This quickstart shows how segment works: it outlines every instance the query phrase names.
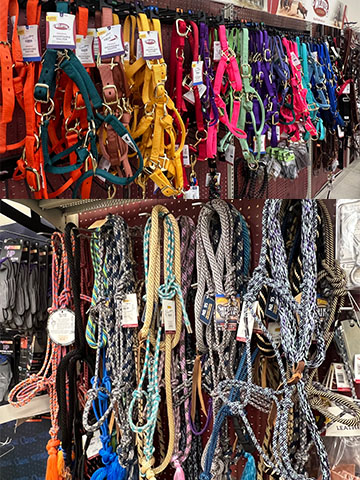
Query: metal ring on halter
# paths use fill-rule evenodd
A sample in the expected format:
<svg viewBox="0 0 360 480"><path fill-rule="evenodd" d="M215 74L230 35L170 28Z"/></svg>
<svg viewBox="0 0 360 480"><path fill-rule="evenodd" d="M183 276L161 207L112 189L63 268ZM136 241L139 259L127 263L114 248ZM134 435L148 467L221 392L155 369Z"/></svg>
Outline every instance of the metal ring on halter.
<svg viewBox="0 0 360 480"><path fill-rule="evenodd" d="M40 116L42 117L50 115L54 110L54 102L52 98L49 98L50 105L47 112L43 113L38 111L37 108L38 103L44 103L42 102L35 101L34 108L35 113Z"/></svg>

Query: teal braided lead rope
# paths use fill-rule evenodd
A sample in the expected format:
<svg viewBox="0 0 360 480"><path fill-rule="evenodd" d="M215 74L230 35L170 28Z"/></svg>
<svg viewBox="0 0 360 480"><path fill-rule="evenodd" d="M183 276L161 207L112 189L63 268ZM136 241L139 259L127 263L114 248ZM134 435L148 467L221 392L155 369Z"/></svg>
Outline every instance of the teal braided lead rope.
<svg viewBox="0 0 360 480"><path fill-rule="evenodd" d="M107 342L107 336L105 330L102 331L99 346L96 337L96 330L97 326L94 318L95 308L100 297L99 286L100 276L103 280L103 276L107 278L105 264L103 265L103 269L101 269L101 262L100 247L99 243L100 239L100 228L97 228L94 232L91 238L90 247L94 273L94 284L92 294L91 306L85 333L86 340L90 347L95 349L98 348L103 348Z"/></svg>

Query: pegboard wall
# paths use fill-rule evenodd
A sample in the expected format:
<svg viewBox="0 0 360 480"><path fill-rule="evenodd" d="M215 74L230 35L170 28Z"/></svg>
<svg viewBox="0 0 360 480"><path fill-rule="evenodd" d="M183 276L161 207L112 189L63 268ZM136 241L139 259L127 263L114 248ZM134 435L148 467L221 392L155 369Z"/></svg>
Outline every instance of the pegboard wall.
<svg viewBox="0 0 360 480"><path fill-rule="evenodd" d="M131 228L135 261L140 269L143 268L143 249L142 231L154 205L159 204L158 200L145 200L122 205L107 207L105 202L101 208L79 214L79 226L86 229L97 220L104 218L108 214L116 214L122 216ZM262 235L262 212L264 200L229 200L244 216L250 228L251 240L252 263L251 267L252 271L258 264ZM190 216L196 223L200 210L203 206L202 202L187 200L176 200L164 199L160 203L166 206L175 217L182 215ZM252 408L248 408L248 417L258 439L262 440L266 426L267 416ZM324 367L320 371L324 376L331 362L338 362L339 358L334 348L330 348ZM233 477L240 480L245 460L241 460L233 470ZM336 205L334 200L325 200L326 204L335 224ZM170 467L159 477L163 480L173 480L174 471ZM203 439L204 446L211 431L211 423ZM205 417L201 411L200 416L201 425L205 425ZM357 390L360 394L360 384ZM230 434L233 435L231 427Z"/></svg>
<svg viewBox="0 0 360 480"><path fill-rule="evenodd" d="M234 18L240 18L257 22L263 22L267 25L275 27L284 28L301 32L311 31L311 24L295 18L274 15L258 10L249 9L233 5ZM8 172L0 182L0 198L32 198L31 193L24 181L15 181L10 178L17 161L21 155L21 151L0 156L0 172ZM293 181L285 179L270 180L268 188L268 198L305 198L308 186L308 177L307 170L305 169L299 173L299 177ZM203 12L213 15L221 14L225 5L219 2L204 0L182 0L181 9ZM23 111L17 105L13 122L8 126L8 139L10 143L23 136L25 129L25 121ZM200 198L204 199L208 198L208 189L205 185L205 180L208 169L207 162L197 162L196 169L200 190ZM142 198L142 193L140 188L134 184L126 188L118 187L115 194L115 198ZM162 29L164 56L165 60L169 63L172 26L163 24ZM228 198L227 163L218 161L217 168L221 175L221 198ZM107 198L107 189L101 179L95 177L93 183L92 198ZM176 0L144 0L144 5L155 5L161 8L167 8L175 10L180 6ZM54 191L66 182L66 177L62 175L54 175L48 174L48 180L49 192ZM317 174L316 185L312 190L312 195L316 194L327 181L327 174L322 171ZM153 193L153 183L149 182L147 192L147 198L163 198L161 193ZM43 13L40 24L41 38L45 39L45 16ZM68 189L62 194L62 198L72 198L72 190ZM25 12L21 10L19 24L25 22ZM90 17L88 26L94 26L94 18ZM237 148L237 155L241 150ZM220 137L224 134L220 131Z"/></svg>

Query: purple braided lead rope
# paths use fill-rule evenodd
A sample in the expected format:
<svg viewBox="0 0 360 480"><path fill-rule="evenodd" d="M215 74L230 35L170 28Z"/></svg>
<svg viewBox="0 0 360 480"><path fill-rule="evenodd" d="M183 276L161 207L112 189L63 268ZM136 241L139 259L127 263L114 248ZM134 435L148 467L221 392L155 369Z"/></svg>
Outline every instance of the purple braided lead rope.
<svg viewBox="0 0 360 480"><path fill-rule="evenodd" d="M185 476L181 466L186 460L191 450L192 434L187 412L190 412L190 407L189 390L187 384L188 378L188 374L186 366L185 343L185 329L183 327L179 343L178 364L180 365L181 375L183 385L185 418L186 426L186 445L183 453L179 450L179 446L181 431L180 418L181 420L180 403L175 410L175 446L172 458L172 464L179 474L180 478ZM195 225L193 221L190 217L182 216L178 218L180 230L182 273L182 292L185 304L186 305L187 296L191 286L191 282L194 270L195 260ZM173 370L173 379L175 380L177 372Z"/></svg>

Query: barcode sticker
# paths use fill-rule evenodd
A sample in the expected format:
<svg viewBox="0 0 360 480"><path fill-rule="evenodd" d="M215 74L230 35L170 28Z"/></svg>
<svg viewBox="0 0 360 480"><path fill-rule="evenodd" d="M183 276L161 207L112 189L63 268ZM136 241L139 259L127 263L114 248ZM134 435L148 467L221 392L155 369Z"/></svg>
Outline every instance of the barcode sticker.
<svg viewBox="0 0 360 480"><path fill-rule="evenodd" d="M125 328L134 328L138 327L138 310L137 297L135 293L130 293L132 294L127 294L125 298L122 302L122 315L121 326Z"/></svg>
<svg viewBox="0 0 360 480"><path fill-rule="evenodd" d="M175 301L171 300L164 299L162 302L162 311L163 321L165 328L165 332L168 333L175 333L176 331L176 312Z"/></svg>
<svg viewBox="0 0 360 480"><path fill-rule="evenodd" d="M360 354L355 354L354 357L354 379L356 383L360 383Z"/></svg>
<svg viewBox="0 0 360 480"><path fill-rule="evenodd" d="M248 338L252 339L251 338L254 325L255 319L254 315L252 313L252 309L256 314L258 307L258 301L255 301L252 306L252 308L245 309L245 302L242 308L236 336L237 341L246 342L247 334L248 332Z"/></svg>
<svg viewBox="0 0 360 480"><path fill-rule="evenodd" d="M350 386L347 379L344 367L345 366L341 363L333 363L334 367L336 382L337 390L340 391L350 391Z"/></svg>

